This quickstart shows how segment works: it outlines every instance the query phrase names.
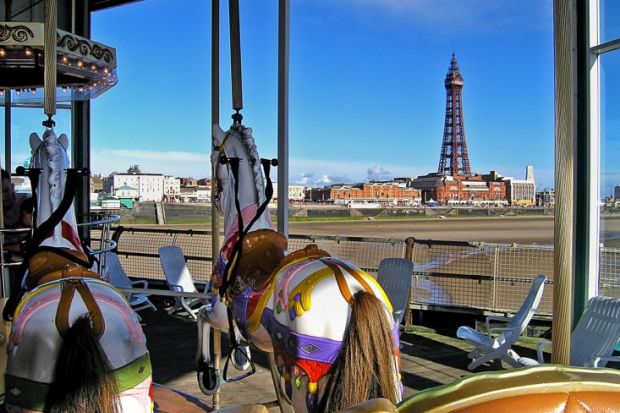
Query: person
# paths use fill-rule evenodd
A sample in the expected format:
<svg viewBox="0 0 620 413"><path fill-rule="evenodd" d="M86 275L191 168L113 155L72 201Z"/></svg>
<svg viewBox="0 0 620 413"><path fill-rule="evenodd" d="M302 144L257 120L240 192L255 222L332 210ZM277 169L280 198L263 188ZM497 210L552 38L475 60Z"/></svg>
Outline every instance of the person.
<svg viewBox="0 0 620 413"><path fill-rule="evenodd" d="M11 182L11 178L7 171L3 169L1 170L2 188L3 214L4 220L4 227L13 229L15 228L19 228L21 224L21 211L20 207L21 203L28 197L24 194L15 194L14 186Z"/></svg>
<svg viewBox="0 0 620 413"><path fill-rule="evenodd" d="M21 228L32 228L33 219L34 205L34 197L29 197L24 200L20 203L21 219Z"/></svg>
<svg viewBox="0 0 620 413"><path fill-rule="evenodd" d="M11 178L7 171L3 169L0 171L2 183L2 200L4 224L4 229L12 229L23 228L28 226L24 220L28 216L23 211L22 206L23 202L28 198L28 195L15 193L14 186L11 182ZM10 287L12 291L20 285L20 281L23 275L21 266L16 264L23 260L21 244L29 236L28 232L10 232L4 232L3 246L4 254L3 263L16 263L9 266ZM30 201L31 206L30 211L34 209L33 201ZM24 206L28 207L28 203Z"/></svg>

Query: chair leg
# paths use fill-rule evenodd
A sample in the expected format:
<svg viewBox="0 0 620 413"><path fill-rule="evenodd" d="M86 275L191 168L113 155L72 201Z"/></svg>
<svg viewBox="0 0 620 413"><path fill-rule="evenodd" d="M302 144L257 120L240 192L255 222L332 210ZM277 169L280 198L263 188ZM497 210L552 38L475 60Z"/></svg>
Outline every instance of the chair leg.
<svg viewBox="0 0 620 413"><path fill-rule="evenodd" d="M503 356L501 352L501 347L496 349L492 349L488 352L475 359L468 365L468 370L472 371L481 365L492 360L502 358Z"/></svg>
<svg viewBox="0 0 620 413"><path fill-rule="evenodd" d="M186 310L192 319L197 320L197 318L196 314L197 310L193 310L186 302L182 297L181 299L181 303L182 307Z"/></svg>
<svg viewBox="0 0 620 413"><path fill-rule="evenodd" d="M522 365L519 361L520 357L514 350L510 349L509 349L506 354L502 359L509 364L514 368L522 367Z"/></svg>

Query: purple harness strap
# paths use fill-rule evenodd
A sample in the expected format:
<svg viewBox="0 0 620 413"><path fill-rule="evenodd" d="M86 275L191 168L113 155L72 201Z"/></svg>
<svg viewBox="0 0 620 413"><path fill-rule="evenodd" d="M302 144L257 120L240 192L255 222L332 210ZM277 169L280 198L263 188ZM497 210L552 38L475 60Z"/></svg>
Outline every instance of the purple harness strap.
<svg viewBox="0 0 620 413"><path fill-rule="evenodd" d="M303 359L332 364L338 355L343 342L325 338L310 336L292 331L288 326L283 325L276 320L271 309L266 308L263 313L261 323L269 332L275 345L285 349L290 354L300 359Z"/></svg>

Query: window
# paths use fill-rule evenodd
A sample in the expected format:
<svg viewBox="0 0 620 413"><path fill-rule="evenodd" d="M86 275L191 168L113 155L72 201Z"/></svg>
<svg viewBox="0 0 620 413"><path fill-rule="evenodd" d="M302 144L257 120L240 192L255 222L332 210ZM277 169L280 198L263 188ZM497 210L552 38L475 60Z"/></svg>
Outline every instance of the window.
<svg viewBox="0 0 620 413"><path fill-rule="evenodd" d="M591 244L589 248L590 261L589 270L598 275L598 280L590 280L589 295L606 295L620 297L617 287L620 276L620 269L616 263L620 254L620 228L617 224L620 208L617 207L614 188L620 184L620 115L619 111L620 105L620 3L614 0L590 0L590 57L593 63L589 72L590 142L591 152L589 161L591 178L590 199L596 201L596 205L590 205L591 222L595 223L590 230Z"/></svg>

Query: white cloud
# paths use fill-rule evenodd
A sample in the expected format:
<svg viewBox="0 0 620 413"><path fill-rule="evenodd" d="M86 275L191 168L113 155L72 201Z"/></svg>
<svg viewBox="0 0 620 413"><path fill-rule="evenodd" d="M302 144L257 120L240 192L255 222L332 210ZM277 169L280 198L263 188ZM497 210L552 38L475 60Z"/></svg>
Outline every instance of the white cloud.
<svg viewBox="0 0 620 413"><path fill-rule="evenodd" d="M334 161L318 159L309 159L291 158L289 165L290 177L299 177L295 183L311 186L321 186L338 183L356 183L368 181L370 179L389 179L394 176L403 177L411 177L425 174L436 169L434 166L430 166L418 165L414 166L398 165L376 165L369 167L367 162L358 161Z"/></svg>
<svg viewBox="0 0 620 413"><path fill-rule="evenodd" d="M390 180L392 177L391 173L383 168L382 166L373 166L367 169L367 180L382 181Z"/></svg>
<svg viewBox="0 0 620 413"><path fill-rule="evenodd" d="M209 154L205 153L186 152L176 151L158 151L94 148L92 152L91 160L93 173L100 173L107 175L113 172L125 172L130 166L135 164L139 165L142 172L149 173L160 173L177 176L191 176L195 178L209 177L211 167Z"/></svg>

